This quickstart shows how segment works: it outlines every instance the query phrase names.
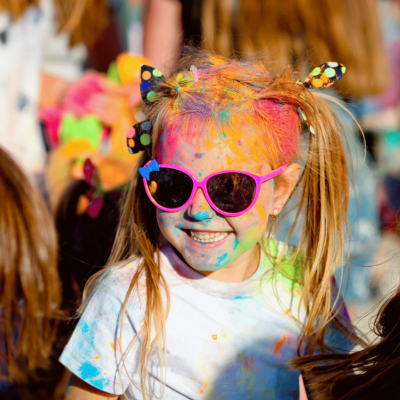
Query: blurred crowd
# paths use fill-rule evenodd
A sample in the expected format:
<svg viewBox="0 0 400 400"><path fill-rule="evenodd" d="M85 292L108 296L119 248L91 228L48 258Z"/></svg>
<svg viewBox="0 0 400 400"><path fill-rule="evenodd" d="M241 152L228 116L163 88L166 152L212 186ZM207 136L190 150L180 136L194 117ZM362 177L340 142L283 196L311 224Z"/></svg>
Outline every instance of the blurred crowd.
<svg viewBox="0 0 400 400"><path fill-rule="evenodd" d="M349 212L350 228L348 243L350 258L350 276L346 264L336 273L352 317L356 321L394 286L400 276L396 255L400 250L400 237L397 230L400 207L400 0L284 0L231 0L0 0L0 149L0 217L23 211L31 224L20 232L8 232L0 219L0 254L13 246L2 238L17 235L21 243L27 243L25 252L33 251L34 271L25 266L24 252L17 252L0 273L0 318L8 317L2 310L30 305L42 304L47 346L22 335L23 344L17 351L31 363L16 363L7 369L0 358L0 374L11 374L17 384L8 387L8 399L62 399L69 373L56 361L75 325L74 314L80 303L84 286L88 278L105 265L112 247L119 217L120 203L138 156L129 154L126 148L126 136L131 126L143 119L139 89L141 64L153 65L166 75L173 70L175 60L185 53L187 45L213 51L224 56L260 57L277 71L291 64L302 78L315 66L327 61L337 61L347 66L346 77L329 94L338 98L352 111L357 120L345 120L351 142L347 155L352 162L352 187ZM294 215L288 213L276 234L284 239ZM0 331L0 351L2 347L1 334L16 339L15 326ZM1 210L7 199L20 199L6 211ZM15 260L21 260L21 271L11 273ZM34 335L35 321L26 321L26 327ZM6 385L0 376L0 394ZM19 285L18 293L5 290ZM26 268L26 280L18 275ZM14 188L13 179L21 185ZM296 245L296 234L291 239Z"/></svg>

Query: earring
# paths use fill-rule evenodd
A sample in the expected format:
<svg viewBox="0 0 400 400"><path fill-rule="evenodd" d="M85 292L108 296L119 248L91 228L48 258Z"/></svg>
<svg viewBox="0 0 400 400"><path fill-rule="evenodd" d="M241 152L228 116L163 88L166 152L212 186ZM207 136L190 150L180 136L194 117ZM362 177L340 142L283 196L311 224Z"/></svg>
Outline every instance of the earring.
<svg viewBox="0 0 400 400"><path fill-rule="evenodd" d="M272 216L275 217L278 215L279 211L278 209L274 209L273 214Z"/></svg>

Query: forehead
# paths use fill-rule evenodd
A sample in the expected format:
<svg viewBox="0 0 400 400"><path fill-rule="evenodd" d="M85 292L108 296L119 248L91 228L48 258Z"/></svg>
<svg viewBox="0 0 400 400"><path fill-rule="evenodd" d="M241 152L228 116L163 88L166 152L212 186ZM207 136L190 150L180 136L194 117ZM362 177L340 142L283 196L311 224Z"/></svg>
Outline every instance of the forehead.
<svg viewBox="0 0 400 400"><path fill-rule="evenodd" d="M195 125L191 128L184 132L173 128L164 130L161 135L159 143L156 150L156 157L159 163L181 166L196 175L204 175L223 170L234 169L257 173L262 173L266 170L270 169L268 165L265 161L265 157L257 147L254 138L242 130L229 127L222 130L215 127L209 127L207 132L204 131L204 127L196 127Z"/></svg>

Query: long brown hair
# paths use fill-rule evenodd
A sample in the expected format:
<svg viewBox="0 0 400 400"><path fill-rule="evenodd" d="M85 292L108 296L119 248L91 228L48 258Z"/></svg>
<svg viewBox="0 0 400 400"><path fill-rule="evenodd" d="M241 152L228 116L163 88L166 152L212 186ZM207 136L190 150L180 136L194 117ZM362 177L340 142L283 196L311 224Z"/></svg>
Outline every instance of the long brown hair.
<svg viewBox="0 0 400 400"><path fill-rule="evenodd" d="M57 266L57 241L52 219L40 194L11 157L0 146L0 312L0 340L5 340L5 355L0 350L0 356L7 363L9 376L14 381L23 381L28 372L38 367L46 367L56 330L55 319L58 315L61 294Z"/></svg>
<svg viewBox="0 0 400 400"><path fill-rule="evenodd" d="M378 342L362 350L349 354L318 355L298 358L292 362L293 367L300 369L305 379L311 400L348 400L352 399L365 400L398 398L400 393L400 286L396 293L383 304L375 320L374 329L379 338Z"/></svg>
<svg viewBox="0 0 400 400"><path fill-rule="evenodd" d="M202 26L203 46L206 50L213 51L224 56L231 56L238 52L245 57L250 58L261 55L264 61L280 69L284 68L288 65L294 65L302 71L306 64L316 66L328 61L337 61L349 67L346 79L339 82L338 87L345 98L380 94L389 84L389 67L381 32L376 0L267 0L238 0L237 5L232 0L204 0L202 8Z"/></svg>
<svg viewBox="0 0 400 400"><path fill-rule="evenodd" d="M109 15L107 1L105 0L53 0L55 6L56 20L59 32L66 32L70 34L70 42L71 46L81 43L88 45L92 45L107 24ZM13 18L18 19L26 10L29 6L34 5L39 6L39 0L0 0L0 10L5 11L10 11Z"/></svg>
<svg viewBox="0 0 400 400"><path fill-rule="evenodd" d="M316 132L305 153L306 164L301 181L296 221L302 217L302 233L296 256L301 255L304 273L299 282L303 289L301 303L308 317L304 324L302 341L306 341L314 348L325 349L325 326L336 317L332 301L331 281L334 271L343 261L347 222L347 212L349 191L344 128L333 105L340 107L340 103L325 94L306 92L297 83L290 68L277 75L270 74L261 62L256 64L231 60L201 52L192 54L181 60L170 78L158 86L152 105L147 110L147 116L153 123L153 147L142 154L138 167L142 166L153 157L164 128L174 126L179 127L182 134L193 132L193 124L199 124L195 131L207 134L232 126L240 126L241 138L252 138L261 156L274 168L304 156L301 135L301 127L297 111L298 106L303 109ZM157 344L160 357L165 350L165 327L169 306L169 295L159 261L160 232L156 218L156 210L148 198L136 168L126 200L109 265L125 265L127 260L140 259L138 270L128 290L123 309L123 316L131 294L138 289L141 278L145 278L147 293L145 319L137 338L141 339L141 388L146 399L148 376L147 368L152 349ZM84 295L83 309L98 279L99 274L90 280ZM197 65L199 80L195 82L190 71L190 65ZM274 261L276 269L280 269L280 259ZM152 329L156 333L155 340L151 340ZM292 310L297 315L298 310Z"/></svg>

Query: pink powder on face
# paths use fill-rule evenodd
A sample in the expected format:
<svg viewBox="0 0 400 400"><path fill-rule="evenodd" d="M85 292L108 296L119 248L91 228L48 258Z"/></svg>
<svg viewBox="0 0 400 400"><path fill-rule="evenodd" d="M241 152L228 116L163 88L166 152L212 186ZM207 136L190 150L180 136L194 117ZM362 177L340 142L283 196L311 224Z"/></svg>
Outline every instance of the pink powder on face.
<svg viewBox="0 0 400 400"><path fill-rule="evenodd" d="M270 157L274 163L278 162L282 165L292 161L298 150L300 135L299 115L296 106L268 99L258 99L252 98L242 105L236 104L232 106L230 93L226 91L228 89L222 87L226 96L210 98L210 93L199 91L188 93L179 100L178 106L165 118L165 126L161 133L160 139L163 144L164 151L168 151L170 158L174 155L177 161L182 150L182 139L190 141L198 141L199 145L205 140L213 139L212 135L231 130L243 135L244 140L252 138L256 146L257 156Z"/></svg>
<svg viewBox="0 0 400 400"><path fill-rule="evenodd" d="M270 100L260 100L255 102L255 120L256 124L260 122L264 125L266 123L273 137L271 139L275 141L280 152L279 157L282 163L287 163L291 161L298 150L300 135L299 116L294 107L287 104L278 103Z"/></svg>

